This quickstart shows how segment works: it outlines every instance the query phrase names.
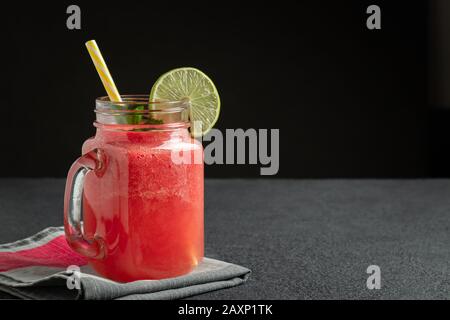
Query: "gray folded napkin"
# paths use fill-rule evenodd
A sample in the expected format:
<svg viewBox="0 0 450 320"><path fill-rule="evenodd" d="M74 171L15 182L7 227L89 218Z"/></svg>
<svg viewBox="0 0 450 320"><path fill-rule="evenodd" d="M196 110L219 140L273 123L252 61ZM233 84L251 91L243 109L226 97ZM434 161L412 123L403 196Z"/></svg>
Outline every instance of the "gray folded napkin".
<svg viewBox="0 0 450 320"><path fill-rule="evenodd" d="M74 253L66 244L62 228L48 228L32 237L9 244L0 245L0 290L20 298L29 299L123 299L142 300L165 299L179 299L216 290L233 287L245 282L250 274L250 270L241 266L209 258L204 258L197 268L190 273L182 276L160 280L144 280L127 283L119 283L104 278L98 275L87 265L76 267L82 264L83 258Z"/></svg>

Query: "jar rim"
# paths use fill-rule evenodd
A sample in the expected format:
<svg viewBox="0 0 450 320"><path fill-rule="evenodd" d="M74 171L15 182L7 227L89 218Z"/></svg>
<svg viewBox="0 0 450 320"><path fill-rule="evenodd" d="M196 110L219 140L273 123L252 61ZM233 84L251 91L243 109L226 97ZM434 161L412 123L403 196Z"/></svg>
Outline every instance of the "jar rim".
<svg viewBox="0 0 450 320"><path fill-rule="evenodd" d="M148 109L145 109L146 112L174 112L183 110L189 108L189 100L178 100L171 101L165 100L153 101L149 101L149 95L139 94L130 94L128 95L121 95L122 101L120 102L111 101L109 97L107 96L98 97L96 100L96 107L95 112L109 112L111 111L115 113L122 112L126 113L130 112L132 113L145 111L143 110L136 110L135 108L139 106L148 106Z"/></svg>
<svg viewBox="0 0 450 320"><path fill-rule="evenodd" d="M96 106L95 110L97 123L106 124L130 124L134 125L145 124L159 124L184 123L189 123L190 104L189 100L173 101L155 101L149 102L149 95L144 95L136 94L134 95L121 95L122 101L120 102L111 101L107 96L100 97L96 99Z"/></svg>

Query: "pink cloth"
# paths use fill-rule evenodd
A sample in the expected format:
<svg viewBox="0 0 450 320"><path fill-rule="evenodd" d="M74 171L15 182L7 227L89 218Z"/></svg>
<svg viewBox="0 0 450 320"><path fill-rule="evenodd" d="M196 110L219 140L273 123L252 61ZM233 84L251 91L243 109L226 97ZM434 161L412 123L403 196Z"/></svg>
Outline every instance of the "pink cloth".
<svg viewBox="0 0 450 320"><path fill-rule="evenodd" d="M0 272L9 271L13 269L34 266L41 266L66 268L72 265L82 266L87 264L87 260L82 256L72 250L67 243L62 228L48 228L29 238L5 245L0 245Z"/></svg>

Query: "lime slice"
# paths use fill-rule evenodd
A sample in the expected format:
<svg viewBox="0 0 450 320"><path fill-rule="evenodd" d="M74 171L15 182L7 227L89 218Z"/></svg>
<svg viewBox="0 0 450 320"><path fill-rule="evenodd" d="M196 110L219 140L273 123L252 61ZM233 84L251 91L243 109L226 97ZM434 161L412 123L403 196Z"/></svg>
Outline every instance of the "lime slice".
<svg viewBox="0 0 450 320"><path fill-rule="evenodd" d="M186 67L172 70L162 75L153 86L150 95L150 102L165 100L174 101L188 100L190 103L190 110L191 132L192 136L197 137L204 135L213 127L217 120L220 112L220 99L216 88L211 80L206 74L195 68Z"/></svg>

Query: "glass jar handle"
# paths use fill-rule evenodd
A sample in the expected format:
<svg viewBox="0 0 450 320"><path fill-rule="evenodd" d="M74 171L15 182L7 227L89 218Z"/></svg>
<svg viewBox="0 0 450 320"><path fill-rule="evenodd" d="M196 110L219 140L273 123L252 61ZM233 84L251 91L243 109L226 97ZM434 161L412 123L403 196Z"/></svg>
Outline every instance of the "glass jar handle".
<svg viewBox="0 0 450 320"><path fill-rule="evenodd" d="M100 149L95 149L80 157L74 162L69 171L66 183L64 207L64 226L67 241L73 250L88 258L101 259L105 257L105 247L103 239L97 236L90 238L86 237L84 234L81 220L83 216L83 193L85 177L88 173L92 171L101 176L104 170L105 165L104 152Z"/></svg>

